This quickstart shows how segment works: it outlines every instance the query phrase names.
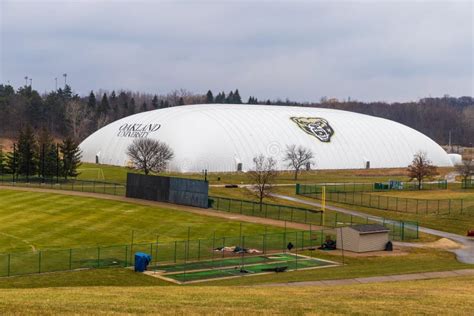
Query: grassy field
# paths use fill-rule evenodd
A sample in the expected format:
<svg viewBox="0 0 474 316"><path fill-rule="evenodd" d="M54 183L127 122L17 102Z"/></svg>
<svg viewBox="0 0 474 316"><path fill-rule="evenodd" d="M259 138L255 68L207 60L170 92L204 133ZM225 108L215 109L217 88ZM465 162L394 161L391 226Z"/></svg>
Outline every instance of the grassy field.
<svg viewBox="0 0 474 316"><path fill-rule="evenodd" d="M323 315L348 314L372 314L379 315L420 314L467 315L472 313L472 301L474 294L468 290L474 281L474 277L404 282L325 287L274 287L270 288L260 287L239 288L223 287L178 287L154 288L138 286L120 287L75 287L5 290L0 290L0 313L13 314L46 314L50 315L81 314L179 314L191 315L216 313L230 315L256 314L267 315L289 314L294 315L312 314Z"/></svg>
<svg viewBox="0 0 474 316"><path fill-rule="evenodd" d="M238 236L240 227L238 222L179 211L108 200L56 194L19 191L0 189L0 252L29 251L33 249L46 249L93 246L130 243L132 231L134 229L134 242L154 242L159 234L159 242L164 242L186 238L188 226L191 230L192 239L212 237L214 230L217 236ZM242 231L246 235L261 233L264 229L263 225L244 223ZM268 232L282 232L281 228L269 227Z"/></svg>
<svg viewBox="0 0 474 316"><path fill-rule="evenodd" d="M403 168L395 169L371 169L367 170L363 169L349 170L317 170L306 172L302 172L299 176L297 181L294 180L292 172L279 172L276 183L297 183L342 182L377 182L390 180L400 180L405 181L409 179L406 176L406 170ZM106 165L102 165L87 163L83 163L79 170L80 174L77 179L88 180L103 180L112 182L125 183L127 172L137 172L129 168ZM230 172L224 173L208 173L208 179L211 184L239 184L248 183L248 179L245 173ZM203 173L163 173L162 175L200 179L204 179ZM439 168L440 177L442 177L453 169L451 168Z"/></svg>

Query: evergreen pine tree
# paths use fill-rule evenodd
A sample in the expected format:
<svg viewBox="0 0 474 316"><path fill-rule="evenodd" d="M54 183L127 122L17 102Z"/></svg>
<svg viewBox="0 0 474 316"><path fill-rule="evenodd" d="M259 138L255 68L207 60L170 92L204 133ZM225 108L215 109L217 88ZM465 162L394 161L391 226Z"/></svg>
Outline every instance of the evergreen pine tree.
<svg viewBox="0 0 474 316"><path fill-rule="evenodd" d="M239 93L238 89L236 89L234 93L233 99L233 103L236 104L242 104L242 100Z"/></svg>
<svg viewBox="0 0 474 316"><path fill-rule="evenodd" d="M211 90L208 90L207 94L206 95L206 103L214 103L214 97Z"/></svg>
<svg viewBox="0 0 474 316"><path fill-rule="evenodd" d="M37 173L38 163L37 155L38 151L37 144L32 128L28 126L20 130L20 134L18 139L17 148L18 152L17 156L18 160L18 167L17 174L31 176Z"/></svg>
<svg viewBox="0 0 474 316"><path fill-rule="evenodd" d="M145 102L144 101L141 107L141 112L143 112L147 111L147 103Z"/></svg>
<svg viewBox="0 0 474 316"><path fill-rule="evenodd" d="M56 175L57 163L56 150L56 146L50 133L47 129L43 128L40 133L38 141L39 145L39 164L38 173L41 177L46 178L51 178Z"/></svg>
<svg viewBox="0 0 474 316"><path fill-rule="evenodd" d="M225 98L225 103L230 103L232 104L234 100L234 94L231 90L230 92L226 99Z"/></svg>
<svg viewBox="0 0 474 316"><path fill-rule="evenodd" d="M6 171L6 155L3 151L3 149L0 145L0 176L4 176L3 175Z"/></svg>
<svg viewBox="0 0 474 316"><path fill-rule="evenodd" d="M12 174L17 174L18 168L18 153L16 148L16 144L13 145L13 149L12 151L7 153L6 156L5 173Z"/></svg>
<svg viewBox="0 0 474 316"><path fill-rule="evenodd" d="M111 119L114 120L118 118L119 116L118 100L116 95L115 91L112 91L109 98L109 102L111 111Z"/></svg>
<svg viewBox="0 0 474 316"><path fill-rule="evenodd" d="M98 110L98 114L101 115L106 115L108 112L110 107L109 104L108 98L106 93L104 93L99 107Z"/></svg>
<svg viewBox="0 0 474 316"><path fill-rule="evenodd" d="M70 137L66 137L62 142L59 147L62 158L61 165L61 174L66 180L68 176L69 177L75 177L79 174L76 169L80 166L81 162L80 162L82 155L77 143Z"/></svg>
<svg viewBox="0 0 474 316"><path fill-rule="evenodd" d="M89 95L88 102L88 109L92 111L96 109L96 99L95 95L92 90Z"/></svg>
<svg viewBox="0 0 474 316"><path fill-rule="evenodd" d="M157 95L154 95L153 99L152 100L152 105L153 109L157 109L159 106L158 98Z"/></svg>
<svg viewBox="0 0 474 316"><path fill-rule="evenodd" d="M128 114L131 115L135 113L135 107L136 107L135 103L135 99L132 97L130 100L130 104L128 106Z"/></svg>
<svg viewBox="0 0 474 316"><path fill-rule="evenodd" d="M185 105L184 99L181 97L179 99L178 105Z"/></svg>
<svg viewBox="0 0 474 316"><path fill-rule="evenodd" d="M165 108L165 102L166 101L162 100L160 102L160 108Z"/></svg>
<svg viewBox="0 0 474 316"><path fill-rule="evenodd" d="M269 99L266 101L266 105L271 105L271 101Z"/></svg>

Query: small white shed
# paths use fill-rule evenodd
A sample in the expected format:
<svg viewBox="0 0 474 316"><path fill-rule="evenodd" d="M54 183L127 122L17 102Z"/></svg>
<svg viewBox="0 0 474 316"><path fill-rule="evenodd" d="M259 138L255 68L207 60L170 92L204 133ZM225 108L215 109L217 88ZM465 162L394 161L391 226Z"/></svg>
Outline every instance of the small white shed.
<svg viewBox="0 0 474 316"><path fill-rule="evenodd" d="M386 245L389 240L389 229L379 224L365 224L361 225L357 225L344 227L337 229L337 238L336 245L337 249L342 249L354 252L365 252L385 250Z"/></svg>

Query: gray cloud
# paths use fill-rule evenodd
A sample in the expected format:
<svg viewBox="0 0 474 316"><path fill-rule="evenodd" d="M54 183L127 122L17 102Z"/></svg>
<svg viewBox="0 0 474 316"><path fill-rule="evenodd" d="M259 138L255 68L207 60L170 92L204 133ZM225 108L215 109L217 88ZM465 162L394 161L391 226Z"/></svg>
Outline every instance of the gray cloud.
<svg viewBox="0 0 474 316"><path fill-rule="evenodd" d="M245 96L252 95L262 98L289 98L299 100L317 100L323 96L369 100L408 100L431 95L473 95L473 4L469 2L380 2L216 1L178 1L174 2L128 1L97 1L49 2L1 1L1 81L21 85L25 75L32 77L34 86L41 91L53 89L55 78L67 71L70 83L77 92L84 94L93 89L130 89L138 91L164 93L179 87L201 93L210 88L215 91L239 88Z"/></svg>

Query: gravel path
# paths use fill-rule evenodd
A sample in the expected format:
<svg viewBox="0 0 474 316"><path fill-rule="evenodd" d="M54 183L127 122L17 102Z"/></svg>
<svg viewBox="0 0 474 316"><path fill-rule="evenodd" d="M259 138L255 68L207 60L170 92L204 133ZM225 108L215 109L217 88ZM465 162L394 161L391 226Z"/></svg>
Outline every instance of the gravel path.
<svg viewBox="0 0 474 316"><path fill-rule="evenodd" d="M277 287L286 286L290 287L313 286L326 286L347 285L388 282L407 281L419 280L436 279L470 276L474 276L474 269L464 269L462 270L455 270L435 272L418 273L383 276L365 277L361 278L341 279L328 280L295 282L283 283L276 283L252 286L255 287Z"/></svg>

